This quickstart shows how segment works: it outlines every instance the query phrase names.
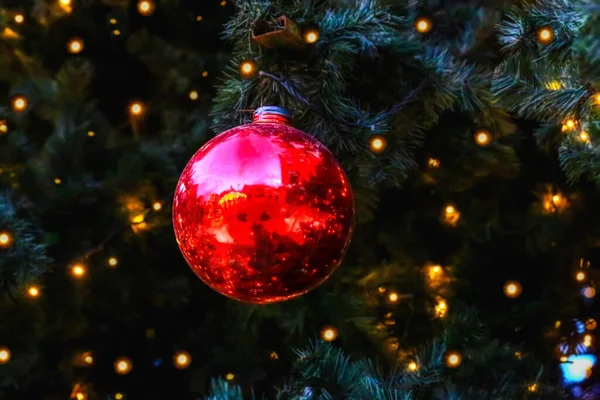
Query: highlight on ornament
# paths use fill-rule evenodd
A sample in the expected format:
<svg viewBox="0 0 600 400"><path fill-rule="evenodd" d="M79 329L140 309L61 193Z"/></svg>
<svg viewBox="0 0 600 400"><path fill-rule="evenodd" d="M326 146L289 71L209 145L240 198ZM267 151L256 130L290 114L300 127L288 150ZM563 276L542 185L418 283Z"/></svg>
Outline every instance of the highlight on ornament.
<svg viewBox="0 0 600 400"><path fill-rule="evenodd" d="M176 241L187 263L200 279L218 293L236 300L256 304L265 304L290 300L306 293L322 283L338 268L348 248L354 227L355 210L352 189L342 168L331 152L315 139L291 125L291 114L281 107L265 106L256 110L251 124L236 127L218 135L198 150L184 169L175 190L172 211ZM216 159L228 161L214 164ZM265 252L266 247L274 250Z"/></svg>
<svg viewBox="0 0 600 400"><path fill-rule="evenodd" d="M253 78L257 75L258 69L257 65L254 61L250 60L245 60L240 63L239 67L239 71L241 76L246 79L249 79Z"/></svg>
<svg viewBox="0 0 600 400"><path fill-rule="evenodd" d="M420 33L427 33L432 29L433 25L431 19L430 19L426 17L420 17L415 20L415 26L416 30Z"/></svg>
<svg viewBox="0 0 600 400"><path fill-rule="evenodd" d="M549 27L543 27L538 29L537 34L537 38L539 43L544 45L548 44L552 42L554 38L554 31Z"/></svg>

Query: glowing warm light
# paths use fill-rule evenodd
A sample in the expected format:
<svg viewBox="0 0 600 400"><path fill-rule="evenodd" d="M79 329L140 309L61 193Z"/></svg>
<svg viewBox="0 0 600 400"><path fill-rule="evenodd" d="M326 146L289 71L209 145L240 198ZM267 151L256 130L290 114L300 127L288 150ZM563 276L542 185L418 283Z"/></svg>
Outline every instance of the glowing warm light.
<svg viewBox="0 0 600 400"><path fill-rule="evenodd" d="M153 209L156 211L158 211L162 209L162 204L159 202L155 202L153 205Z"/></svg>
<svg viewBox="0 0 600 400"><path fill-rule="evenodd" d="M461 364L462 360L462 359L461 355L457 352L451 352L447 354L445 358L446 364L448 367L453 368L457 367Z"/></svg>
<svg viewBox="0 0 600 400"><path fill-rule="evenodd" d="M522 291L522 288L520 283L516 281L510 281L505 284L504 288L504 292L507 297L511 298L515 298L519 297Z"/></svg>
<svg viewBox="0 0 600 400"><path fill-rule="evenodd" d="M196 22L197 21L199 22L203 20L203 17L201 16L197 16L196 18Z"/></svg>
<svg viewBox="0 0 600 400"><path fill-rule="evenodd" d="M14 239L13 234L7 231L0 231L0 249L6 249L12 246Z"/></svg>
<svg viewBox="0 0 600 400"><path fill-rule="evenodd" d="M130 114L133 116L138 116L142 115L144 111L144 107L141 103L137 102L135 102L131 104L129 108Z"/></svg>
<svg viewBox="0 0 600 400"><path fill-rule="evenodd" d="M546 193L543 197L543 205L544 211L548 213L552 213L564 210L569 206L569 202L567 200L563 195L559 194Z"/></svg>
<svg viewBox="0 0 600 400"><path fill-rule="evenodd" d="M413 361L408 364L408 370L412 371L416 371L418 368L418 367L417 363Z"/></svg>
<svg viewBox="0 0 600 400"><path fill-rule="evenodd" d="M563 85L561 81L555 80L547 83L546 83L545 87L550 90L555 90L553 91L559 90L563 88Z"/></svg>
<svg viewBox="0 0 600 400"><path fill-rule="evenodd" d="M278 354L274 351L272 352L271 352L269 356L271 360L278 360L279 358Z"/></svg>
<svg viewBox="0 0 600 400"><path fill-rule="evenodd" d="M560 362L564 363L568 361L568 357L566 356L561 356L559 360L560 360Z"/></svg>
<svg viewBox="0 0 600 400"><path fill-rule="evenodd" d="M433 158L429 158L428 161L428 165L433 168L436 168L440 166L440 161L437 159Z"/></svg>
<svg viewBox="0 0 600 400"><path fill-rule="evenodd" d="M522 357L522 353L518 351L516 353L515 351L515 356L517 359L521 359Z"/></svg>
<svg viewBox="0 0 600 400"><path fill-rule="evenodd" d="M448 306L445 300L441 299L440 299L435 307L435 313L437 317L442 318L447 314L448 310Z"/></svg>
<svg viewBox="0 0 600 400"><path fill-rule="evenodd" d="M583 345L586 347L590 347L592 344L592 339L593 339L591 335L587 334L586 336L585 334L583 341Z"/></svg>
<svg viewBox="0 0 600 400"><path fill-rule="evenodd" d="M247 79L252 78L256 75L257 70L257 66L255 62L251 60L245 60L240 63L239 70L242 77Z"/></svg>
<svg viewBox="0 0 600 400"><path fill-rule="evenodd" d="M552 42L554 38L554 33L552 29L548 27L542 27L537 31L537 35L538 41L542 44L548 44Z"/></svg>
<svg viewBox="0 0 600 400"><path fill-rule="evenodd" d="M441 266L439 265L433 265L429 267L428 272L429 279L434 280L436 280L443 272L443 270Z"/></svg>
<svg viewBox="0 0 600 400"><path fill-rule="evenodd" d="M325 327L321 332L321 336L323 340L330 342L335 340L337 338L338 334L337 330L335 328L331 327Z"/></svg>
<svg viewBox="0 0 600 400"><path fill-rule="evenodd" d="M112 32L114 36L119 36L121 34L120 30L114 29L116 30L112 30L114 31Z"/></svg>
<svg viewBox="0 0 600 400"><path fill-rule="evenodd" d="M384 136L380 135L375 135L370 138L369 142L369 146L372 152L375 153L379 153L384 152L387 146L387 140Z"/></svg>
<svg viewBox="0 0 600 400"><path fill-rule="evenodd" d="M109 23L113 25L117 24L117 20L115 18L111 18L109 21Z"/></svg>
<svg viewBox="0 0 600 400"><path fill-rule="evenodd" d="M191 362L191 358L190 354L184 351L180 351L176 353L175 354L173 358L173 362L176 368L179 369L183 369L187 368L190 364Z"/></svg>
<svg viewBox="0 0 600 400"><path fill-rule="evenodd" d="M236 376L232 373L229 373L226 375L226 379L230 381L234 379L235 377Z"/></svg>
<svg viewBox="0 0 600 400"><path fill-rule="evenodd" d="M95 132L91 131L87 131L89 132L87 133L88 137L93 137L95 136Z"/></svg>
<svg viewBox="0 0 600 400"><path fill-rule="evenodd" d="M417 31L421 33L425 33L429 32L432 28L432 24L431 20L425 17L420 17L422 18L418 18L415 22L415 27Z"/></svg>
<svg viewBox="0 0 600 400"><path fill-rule="evenodd" d="M556 321L555 324L555 328L559 328L561 325L562 324L561 321Z"/></svg>
<svg viewBox="0 0 600 400"><path fill-rule="evenodd" d="M94 360L91 354L92 353L85 353L83 357L82 358L85 363L90 365L93 364Z"/></svg>
<svg viewBox="0 0 600 400"><path fill-rule="evenodd" d="M155 6L153 2L148 0L143 0L139 2L138 1L137 8L139 13L144 16L148 16L152 14L155 10Z"/></svg>
<svg viewBox="0 0 600 400"><path fill-rule="evenodd" d="M130 359L125 357L120 357L115 360L114 365L115 372L121 375L125 375L129 373L132 369L132 363Z"/></svg>
<svg viewBox="0 0 600 400"><path fill-rule="evenodd" d="M586 279L586 274L582 271L579 272L577 272L576 277L575 275L576 280L580 282Z"/></svg>
<svg viewBox="0 0 600 400"><path fill-rule="evenodd" d="M193 90L189 92L189 98L192 100L197 100L199 97L199 93L197 91Z"/></svg>
<svg viewBox="0 0 600 400"><path fill-rule="evenodd" d="M8 125L6 121L4 120L0 120L0 135L4 134L8 132Z"/></svg>
<svg viewBox="0 0 600 400"><path fill-rule="evenodd" d="M62 6L67 7L71 6L72 2L71 0L59 0L59 4Z"/></svg>
<svg viewBox="0 0 600 400"><path fill-rule="evenodd" d="M581 131L578 136L579 140L583 142L589 142L590 139L589 134L589 133L585 131Z"/></svg>
<svg viewBox="0 0 600 400"><path fill-rule="evenodd" d="M20 96L16 96L12 99L11 106L12 110L15 112L22 112L26 110L28 105L27 99L23 96L18 95Z"/></svg>
<svg viewBox="0 0 600 400"><path fill-rule="evenodd" d="M112 267L117 266L118 262L117 258L113 257L110 257L108 260L108 265Z"/></svg>
<svg viewBox="0 0 600 400"><path fill-rule="evenodd" d="M76 397L77 400L84 400L86 399L86 395L85 394L81 392L77 392L75 397Z"/></svg>
<svg viewBox="0 0 600 400"><path fill-rule="evenodd" d="M313 44L317 42L319 40L320 34L318 30L314 29L313 30L309 30L304 34L304 38L305 42L309 44Z"/></svg>
<svg viewBox="0 0 600 400"><path fill-rule="evenodd" d="M71 268L71 272L74 277L79 278L83 277L85 275L86 271L85 267L81 264L76 264Z"/></svg>
<svg viewBox="0 0 600 400"><path fill-rule="evenodd" d="M67 48L69 52L73 54L77 54L83 51L84 47L84 45L83 40L82 40L78 38L72 38L67 44Z"/></svg>
<svg viewBox="0 0 600 400"><path fill-rule="evenodd" d="M27 291L28 296L35 298L39 296L40 292L39 288L35 286L30 286Z"/></svg>
<svg viewBox="0 0 600 400"><path fill-rule="evenodd" d="M598 105L600 105L600 93L598 93L594 95L594 102Z"/></svg>
<svg viewBox="0 0 600 400"><path fill-rule="evenodd" d="M583 289L583 296L587 298L591 298L595 297L596 292L594 287L589 286Z"/></svg>
<svg viewBox="0 0 600 400"><path fill-rule="evenodd" d="M24 16L22 14L19 14L15 15L14 19L16 23L20 24L24 22Z"/></svg>
<svg viewBox="0 0 600 400"><path fill-rule="evenodd" d="M528 391L531 392L536 392L538 387L536 383L533 383L528 385Z"/></svg>
<svg viewBox="0 0 600 400"><path fill-rule="evenodd" d="M397 293L393 292L391 293L390 293L388 297L391 302L395 302L398 301L399 297Z"/></svg>
<svg viewBox="0 0 600 400"><path fill-rule="evenodd" d="M54 183L58 185L62 183L60 182L62 182L60 178L55 178L54 181Z"/></svg>
<svg viewBox="0 0 600 400"><path fill-rule="evenodd" d="M492 140L492 136L490 132L486 130L480 130L476 132L475 136L475 140L478 145L482 146L486 146L490 144Z"/></svg>
<svg viewBox="0 0 600 400"><path fill-rule="evenodd" d="M459 220L460 218L460 212L452 205L447 205L444 210L444 213L443 218L446 224L450 225L451 226L455 226Z"/></svg>
<svg viewBox="0 0 600 400"><path fill-rule="evenodd" d="M562 130L563 131L573 130L576 126L577 124L574 120L570 119L568 120L567 120L563 123Z"/></svg>
<svg viewBox="0 0 600 400"><path fill-rule="evenodd" d="M226 6L227 4L228 3L224 0L222 1L221 1L220 5L222 6Z"/></svg>
<svg viewBox="0 0 600 400"><path fill-rule="evenodd" d="M116 393L115 396L115 400L122 400L123 398L123 394L121 393Z"/></svg>
<svg viewBox="0 0 600 400"><path fill-rule="evenodd" d="M9 349L6 347L0 347L0 364L5 364L9 361L11 357L11 353Z"/></svg>
<svg viewBox="0 0 600 400"><path fill-rule="evenodd" d="M202 73L202 77L207 77L208 75L208 71L203 71Z"/></svg>

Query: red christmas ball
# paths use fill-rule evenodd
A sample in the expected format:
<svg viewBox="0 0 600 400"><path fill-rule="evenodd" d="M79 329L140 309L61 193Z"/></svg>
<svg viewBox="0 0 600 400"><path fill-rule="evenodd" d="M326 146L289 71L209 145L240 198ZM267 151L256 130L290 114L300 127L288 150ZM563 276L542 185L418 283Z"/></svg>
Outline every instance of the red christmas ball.
<svg viewBox="0 0 600 400"><path fill-rule="evenodd" d="M289 113L280 107L262 107L255 112L253 123L231 129L217 136L204 145L191 159L182 173L174 195L173 220L177 242L189 266L210 287L221 294L240 301L258 304L278 302L298 297L325 281L339 265L348 247L354 224L354 203L352 191L346 175L332 154L318 141L288 124Z"/></svg>

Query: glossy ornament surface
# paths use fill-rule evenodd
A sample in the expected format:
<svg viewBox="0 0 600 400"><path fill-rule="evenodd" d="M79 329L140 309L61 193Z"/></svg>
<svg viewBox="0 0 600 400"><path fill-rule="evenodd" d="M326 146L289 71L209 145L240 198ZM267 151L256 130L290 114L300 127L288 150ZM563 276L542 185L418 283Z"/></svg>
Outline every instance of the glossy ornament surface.
<svg viewBox="0 0 600 400"><path fill-rule="evenodd" d="M177 242L187 262L195 273L210 287L221 294L240 301L261 304L283 301L302 295L326 280L340 264L350 242L354 224L354 203L352 191L346 175L332 154L315 139L290 125L288 112L278 107L262 107L255 112L253 123L231 129L210 140L192 158L182 173L174 195L173 220Z"/></svg>

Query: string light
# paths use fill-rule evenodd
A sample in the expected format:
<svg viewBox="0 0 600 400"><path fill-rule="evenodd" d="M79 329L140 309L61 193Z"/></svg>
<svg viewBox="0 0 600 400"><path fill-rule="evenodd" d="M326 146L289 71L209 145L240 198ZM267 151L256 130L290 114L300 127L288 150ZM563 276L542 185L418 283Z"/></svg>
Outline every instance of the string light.
<svg viewBox="0 0 600 400"><path fill-rule="evenodd" d="M16 16L15 14L14 21L18 24L20 24L24 22L24 16L21 14L17 14Z"/></svg>
<svg viewBox="0 0 600 400"><path fill-rule="evenodd" d="M176 353L175 354L173 360L174 364L177 369L185 369L189 366L191 362L191 358L190 354L184 351L180 351Z"/></svg>
<svg viewBox="0 0 600 400"><path fill-rule="evenodd" d="M111 18L109 21L109 23L113 25L117 24L118 21L114 18Z"/></svg>
<svg viewBox="0 0 600 400"><path fill-rule="evenodd" d="M0 120L0 136L8 132L8 125L6 120Z"/></svg>
<svg viewBox="0 0 600 400"><path fill-rule="evenodd" d="M9 361L11 357L11 353L9 349L6 347L0 347L0 364L5 364Z"/></svg>
<svg viewBox="0 0 600 400"><path fill-rule="evenodd" d="M520 283L516 281L509 281L505 283L504 287L504 291L505 295L509 298L515 298L519 297L522 291L522 288Z"/></svg>
<svg viewBox="0 0 600 400"><path fill-rule="evenodd" d="M600 105L600 93L598 93L594 95L594 102L597 104L595 105Z"/></svg>
<svg viewBox="0 0 600 400"><path fill-rule="evenodd" d="M522 357L522 353L518 351L515 352L515 356L517 359L521 359Z"/></svg>
<svg viewBox="0 0 600 400"><path fill-rule="evenodd" d="M112 267L113 267L117 266L118 262L117 258L115 257L110 257L108 260L108 265Z"/></svg>
<svg viewBox="0 0 600 400"><path fill-rule="evenodd" d="M338 332L335 328L331 327L326 327L322 329L321 334L322 339L329 342L333 341L337 338L338 334Z"/></svg>
<svg viewBox="0 0 600 400"><path fill-rule="evenodd" d="M95 132L91 131L88 131L87 134L88 137L93 137L95 136Z"/></svg>
<svg viewBox="0 0 600 400"><path fill-rule="evenodd" d="M543 27L537 30L537 38L539 43L544 44L548 44L552 42L554 38L554 33L552 29L548 27Z"/></svg>
<svg viewBox="0 0 600 400"><path fill-rule="evenodd" d="M391 292L388 297L391 303L392 302L397 302L399 298L398 294L394 292Z"/></svg>
<svg viewBox="0 0 600 400"><path fill-rule="evenodd" d="M492 141L492 135L488 130L482 129L476 132L474 137L477 144L483 147L488 146Z"/></svg>
<svg viewBox="0 0 600 400"><path fill-rule="evenodd" d="M567 131L575 129L575 128L577 125L576 121L572 120L573 119L569 119L565 121L562 126L562 132Z"/></svg>
<svg viewBox="0 0 600 400"><path fill-rule="evenodd" d="M584 337L583 344L586 347L590 347L592 344L592 336L590 334L586 334Z"/></svg>
<svg viewBox="0 0 600 400"><path fill-rule="evenodd" d="M202 73L202 77L207 77L208 75L208 71L203 71Z"/></svg>
<svg viewBox="0 0 600 400"><path fill-rule="evenodd" d="M67 44L67 48L69 52L73 54L77 54L82 52L84 48L84 44L82 39L78 38L72 38Z"/></svg>
<svg viewBox="0 0 600 400"><path fill-rule="evenodd" d="M272 360L277 360L279 359L279 355L274 351L270 353L269 358Z"/></svg>
<svg viewBox="0 0 600 400"><path fill-rule="evenodd" d="M533 383L528 385L528 391L531 392L536 392L538 387L536 383Z"/></svg>
<svg viewBox="0 0 600 400"><path fill-rule="evenodd" d="M199 98L199 95L197 91L193 90L191 92L190 90L189 97L190 99L195 101L196 100Z"/></svg>
<svg viewBox="0 0 600 400"><path fill-rule="evenodd" d="M545 86L547 89L555 91L563 88L563 84L561 81L557 80L553 80L545 84Z"/></svg>
<svg viewBox="0 0 600 400"><path fill-rule="evenodd" d="M17 95L12 98L11 104L11 108L13 112L22 112L26 110L28 105L27 99L23 96L21 95Z"/></svg>
<svg viewBox="0 0 600 400"><path fill-rule="evenodd" d="M583 288L583 296L589 299L595 297L596 292L594 288L590 286Z"/></svg>
<svg viewBox="0 0 600 400"><path fill-rule="evenodd" d="M413 371L413 372L417 370L418 368L418 364L415 362L413 361L409 363L407 367L409 371Z"/></svg>
<svg viewBox="0 0 600 400"><path fill-rule="evenodd" d="M371 151L376 154L384 152L387 147L387 139L382 135L372 135L369 140L369 146Z"/></svg>
<svg viewBox="0 0 600 400"><path fill-rule="evenodd" d="M134 102L130 104L129 111L131 115L137 117L142 115L144 111L144 107L142 103L138 102Z"/></svg>
<svg viewBox="0 0 600 400"><path fill-rule="evenodd" d="M112 31L112 34L115 36L120 36L121 34L120 30L116 29Z"/></svg>
<svg viewBox="0 0 600 400"><path fill-rule="evenodd" d="M560 362L565 363L568 361L568 357L566 356L561 356L559 360Z"/></svg>
<svg viewBox="0 0 600 400"><path fill-rule="evenodd" d="M198 21L199 22L203 20L203 17L199 15L199 16L196 17L196 21Z"/></svg>
<svg viewBox="0 0 600 400"><path fill-rule="evenodd" d="M72 0L57 0L59 1L59 5L65 12L70 13L72 10L72 6L71 8L72 2Z"/></svg>
<svg viewBox="0 0 600 400"><path fill-rule="evenodd" d="M461 364L462 360L460 353L456 352L448 352L445 358L446 364L446 365L451 368L455 368L459 366Z"/></svg>
<svg viewBox="0 0 600 400"><path fill-rule="evenodd" d="M438 168L440 165L440 161L437 159L433 158L429 158L428 161L428 166L434 168Z"/></svg>
<svg viewBox="0 0 600 400"><path fill-rule="evenodd" d="M72 266L71 271L72 275L76 278L81 278L85 275L86 271L86 270L83 264L76 264Z"/></svg>
<svg viewBox="0 0 600 400"><path fill-rule="evenodd" d="M155 3L149 0L143 0L138 2L137 7L139 13L144 16L148 16L152 15L155 9Z"/></svg>
<svg viewBox="0 0 600 400"><path fill-rule="evenodd" d="M116 393L115 396L115 400L122 400L124 396L123 395L122 393Z"/></svg>
<svg viewBox="0 0 600 400"><path fill-rule="evenodd" d="M585 280L586 276L585 272L581 271L577 272L575 277L577 281L581 282L581 281Z"/></svg>
<svg viewBox="0 0 600 400"><path fill-rule="evenodd" d="M428 275L430 280L436 280L442 274L443 270L441 266L439 265L430 265L428 269Z"/></svg>
<svg viewBox="0 0 600 400"><path fill-rule="evenodd" d="M578 136L578 139L583 142L586 143L590 141L589 133L585 131L581 131Z"/></svg>
<svg viewBox="0 0 600 400"><path fill-rule="evenodd" d="M155 202L153 205L153 209L156 211L158 211L162 209L162 204L159 202Z"/></svg>
<svg viewBox="0 0 600 400"><path fill-rule="evenodd" d="M320 33L318 29L314 28L305 31L304 35L304 39L306 43L310 44L314 44L318 41L320 37Z"/></svg>
<svg viewBox="0 0 600 400"><path fill-rule="evenodd" d="M443 216L445 223L451 226L455 226L459 220L460 216L460 212L452 205L447 205L444 209L444 210Z"/></svg>
<svg viewBox="0 0 600 400"><path fill-rule="evenodd" d="M60 178L55 178L54 181L55 184L58 185L62 183L60 182L62 182Z"/></svg>
<svg viewBox="0 0 600 400"><path fill-rule="evenodd" d="M11 232L7 231L0 231L0 249L6 249L12 246L13 242L14 242L14 238Z"/></svg>
<svg viewBox="0 0 600 400"><path fill-rule="evenodd" d="M115 360L114 364L114 368L116 373L120 375L126 375L131 372L132 368L132 363L130 359L126 357L119 357Z"/></svg>
<svg viewBox="0 0 600 400"><path fill-rule="evenodd" d="M40 292L39 288L36 286L30 286L27 291L28 296L33 298L37 298L39 296Z"/></svg>
<svg viewBox="0 0 600 400"><path fill-rule="evenodd" d="M419 17L415 22L415 27L417 31L421 33L425 33L429 32L432 28L432 23L430 19L425 17Z"/></svg>
<svg viewBox="0 0 600 400"><path fill-rule="evenodd" d="M257 69L257 65L254 61L250 60L245 60L240 63L239 67L239 71L242 78L246 79L250 79L255 77L257 73L258 67Z"/></svg>
<svg viewBox="0 0 600 400"><path fill-rule="evenodd" d="M437 304L435 307L435 313L438 318L442 318L445 317L448 311L448 307L447 302L443 299L439 299Z"/></svg>
<svg viewBox="0 0 600 400"><path fill-rule="evenodd" d="M235 377L236 376L232 373L227 373L226 376L226 378L228 381L232 381Z"/></svg>
<svg viewBox="0 0 600 400"><path fill-rule="evenodd" d="M220 5L224 7L225 6L227 5L227 2L224 0L222 1L221 1Z"/></svg>

